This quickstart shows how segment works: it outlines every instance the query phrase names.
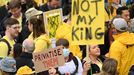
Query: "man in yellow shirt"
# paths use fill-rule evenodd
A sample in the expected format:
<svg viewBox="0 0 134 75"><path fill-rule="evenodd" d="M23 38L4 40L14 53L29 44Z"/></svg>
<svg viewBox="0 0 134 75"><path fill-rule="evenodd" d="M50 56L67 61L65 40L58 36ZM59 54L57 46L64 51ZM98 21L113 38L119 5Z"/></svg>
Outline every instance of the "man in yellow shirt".
<svg viewBox="0 0 134 75"><path fill-rule="evenodd" d="M129 33L128 30L128 28L126 20L122 18L115 18L113 21L114 28L113 28L115 32L114 33L114 41L111 45L109 53L109 57L112 58L116 59L118 63L118 67L117 69L119 73L119 75L128 75L129 70L132 65L134 65L134 35L133 33Z"/></svg>
<svg viewBox="0 0 134 75"><path fill-rule="evenodd" d="M4 39L8 42L11 47L11 51L10 51L8 55L8 49L9 51L7 43L1 41L0 44L0 58L2 58L8 56L12 56L13 55L13 51L12 50L13 50L13 46L15 43L14 38L18 36L20 27L19 22L15 19L11 18L7 18L9 19L5 20L4 25L6 29L5 34L5 36L1 39Z"/></svg>

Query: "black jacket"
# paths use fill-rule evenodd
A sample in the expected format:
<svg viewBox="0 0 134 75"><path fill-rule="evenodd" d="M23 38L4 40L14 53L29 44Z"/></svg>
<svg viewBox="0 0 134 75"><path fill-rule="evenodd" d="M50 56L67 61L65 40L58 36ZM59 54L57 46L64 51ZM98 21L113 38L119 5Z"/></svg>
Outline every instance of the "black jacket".
<svg viewBox="0 0 134 75"><path fill-rule="evenodd" d="M22 52L19 58L18 56L15 60L16 60L16 64L17 70L21 67L26 65L31 68L33 69L34 65L33 61L32 60L33 56L32 58L32 53L30 53Z"/></svg>

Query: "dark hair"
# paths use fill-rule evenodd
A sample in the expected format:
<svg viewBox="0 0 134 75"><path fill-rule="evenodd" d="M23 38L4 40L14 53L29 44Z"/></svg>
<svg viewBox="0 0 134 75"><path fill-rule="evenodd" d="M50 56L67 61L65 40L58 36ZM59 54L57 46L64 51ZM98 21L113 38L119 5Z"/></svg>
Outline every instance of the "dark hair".
<svg viewBox="0 0 134 75"><path fill-rule="evenodd" d="M61 38L56 41L56 46L58 46L62 45L66 48L70 47L69 46L69 41L67 39Z"/></svg>
<svg viewBox="0 0 134 75"><path fill-rule="evenodd" d="M104 72L109 74L112 75L116 75L117 73L117 67L118 63L117 60L116 60L112 58L107 58L104 62L102 66L102 71L104 71Z"/></svg>
<svg viewBox="0 0 134 75"><path fill-rule="evenodd" d="M13 1L9 2L9 6L8 4L9 9L20 8L21 7L21 3L20 0L11 0Z"/></svg>
<svg viewBox="0 0 134 75"><path fill-rule="evenodd" d="M117 16L118 15L122 15L122 11L124 10L128 10L128 7L124 6L121 6L123 7L119 7L116 11Z"/></svg>
<svg viewBox="0 0 134 75"><path fill-rule="evenodd" d="M19 57L22 52L22 45L20 43L16 43L15 45L14 43L13 52L13 56L14 58Z"/></svg>
<svg viewBox="0 0 134 75"><path fill-rule="evenodd" d="M30 18L30 23L33 24L33 37L36 38L40 36L42 34L46 33L45 30L43 18L43 15L36 15L38 16L34 16Z"/></svg>
<svg viewBox="0 0 134 75"><path fill-rule="evenodd" d="M19 24L18 20L17 20L13 18L7 18L4 22L4 27L6 28L8 25L10 27L15 24Z"/></svg>
<svg viewBox="0 0 134 75"><path fill-rule="evenodd" d="M134 5L133 3L129 10L130 14L130 19L134 18Z"/></svg>

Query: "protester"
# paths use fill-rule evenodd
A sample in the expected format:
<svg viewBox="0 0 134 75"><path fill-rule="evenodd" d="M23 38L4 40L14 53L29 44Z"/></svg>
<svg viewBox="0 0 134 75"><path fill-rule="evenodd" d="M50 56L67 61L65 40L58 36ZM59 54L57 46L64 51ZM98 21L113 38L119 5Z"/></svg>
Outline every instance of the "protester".
<svg viewBox="0 0 134 75"><path fill-rule="evenodd" d="M40 10L44 12L51 10L60 8L61 7L61 3L60 0L48 0L47 3L46 3L38 8L40 9Z"/></svg>
<svg viewBox="0 0 134 75"><path fill-rule="evenodd" d="M31 17L28 21L29 24L28 25L30 30L33 31L32 37L34 40L35 44L35 48L34 52L39 52L49 48L50 47L50 43L51 43L49 38L45 31L44 23L43 16L42 15L39 15Z"/></svg>
<svg viewBox="0 0 134 75"><path fill-rule="evenodd" d="M102 60L99 58L100 54L100 50L98 46L99 45L90 45L89 48L89 59L87 59L87 57L83 59L83 65L84 63L83 68L83 75L89 75L96 74L100 73L100 72L102 68L103 60Z"/></svg>
<svg viewBox="0 0 134 75"><path fill-rule="evenodd" d="M4 23L6 29L5 34L5 36L1 39L5 39L5 41L1 41L0 44L0 48L1 52L0 53L0 57L13 56L13 46L15 43L15 39L14 38L18 36L20 27L19 23L16 19L10 18L8 18Z"/></svg>
<svg viewBox="0 0 134 75"><path fill-rule="evenodd" d="M73 56L73 54L69 51L68 46L69 48L69 44L68 40L64 39L60 38L62 39L57 40L56 42L56 46L63 46L64 48L63 47L63 52L65 60L65 65L57 67L59 68L54 70L54 68L52 68L49 70L49 74L57 74L61 75L65 74L66 75L66 74L73 75L82 75L83 69L82 68L82 64L79 58L75 56ZM58 71L55 71L56 70Z"/></svg>
<svg viewBox="0 0 134 75"><path fill-rule="evenodd" d="M26 39L23 41L22 48L22 52L20 56L16 58L15 57L16 62L16 66L18 70L19 68L26 65L32 69L34 69L33 66L34 68L33 60L32 62L33 57L32 54L35 48L35 45L33 41L34 40Z"/></svg>
<svg viewBox="0 0 134 75"><path fill-rule="evenodd" d="M134 38L134 34L133 33L129 33L128 30L128 26L126 20L122 18L115 18L112 23L113 23L114 28L113 28L115 31L114 37L114 41L111 46L110 49L109 53L109 57L112 58L116 59L118 62L118 67L117 69L119 73L119 75L128 75L128 74L130 67L134 64L134 60L133 56L134 58L133 52L134 54L134 49L133 51L134 45L133 47L134 41L133 42Z"/></svg>
<svg viewBox="0 0 134 75"><path fill-rule="evenodd" d="M16 62L14 58L8 57L3 58L0 62L0 69L2 73L2 75L15 75L16 69Z"/></svg>
<svg viewBox="0 0 134 75"><path fill-rule="evenodd" d="M97 75L118 75L117 68L118 63L117 62L115 59L109 58L107 59L103 62L102 69L101 73Z"/></svg>

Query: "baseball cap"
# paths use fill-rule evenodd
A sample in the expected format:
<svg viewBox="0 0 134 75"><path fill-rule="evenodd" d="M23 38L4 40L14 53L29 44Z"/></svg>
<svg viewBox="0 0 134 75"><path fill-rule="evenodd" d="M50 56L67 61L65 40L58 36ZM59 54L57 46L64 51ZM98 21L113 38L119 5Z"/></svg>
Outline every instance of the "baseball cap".
<svg viewBox="0 0 134 75"><path fill-rule="evenodd" d="M27 66L23 66L19 68L16 75L24 75L31 74L35 73L35 71L31 71L33 70Z"/></svg>
<svg viewBox="0 0 134 75"><path fill-rule="evenodd" d="M117 29L119 31L123 32L128 30L128 26L126 21L124 20L126 19L120 18L116 18L113 20L113 24L116 30Z"/></svg>
<svg viewBox="0 0 134 75"><path fill-rule="evenodd" d="M38 15L43 14L43 12L38 10L33 7L34 8L29 8L25 13L26 17L26 21L27 21L32 17Z"/></svg>
<svg viewBox="0 0 134 75"><path fill-rule="evenodd" d="M16 72L16 62L14 58L10 57L7 57L3 58L0 62L0 68L2 71L9 72Z"/></svg>

